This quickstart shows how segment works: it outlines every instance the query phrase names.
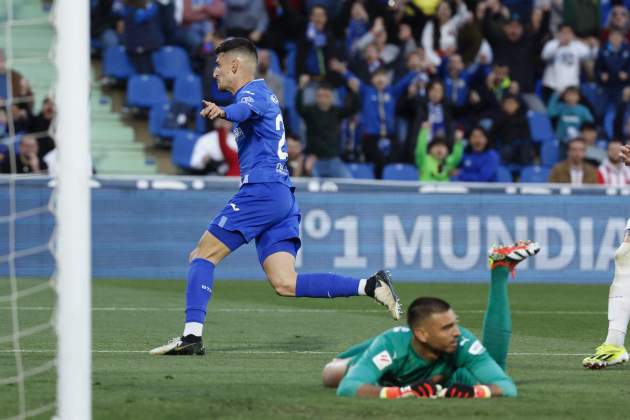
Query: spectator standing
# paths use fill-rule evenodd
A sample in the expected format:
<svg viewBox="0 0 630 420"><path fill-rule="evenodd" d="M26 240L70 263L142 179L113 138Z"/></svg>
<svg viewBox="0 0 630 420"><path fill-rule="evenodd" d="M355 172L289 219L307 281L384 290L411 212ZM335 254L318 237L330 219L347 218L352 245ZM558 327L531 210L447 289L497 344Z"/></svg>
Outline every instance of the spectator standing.
<svg viewBox="0 0 630 420"><path fill-rule="evenodd" d="M441 62L442 58L448 56L457 51L457 36L459 28L471 19L472 16L468 10L463 0L455 0L454 4L456 9L454 14L452 3L448 1L443 1L439 3L436 13L426 24L422 33L422 46L431 62L438 67Z"/></svg>
<svg viewBox="0 0 630 420"><path fill-rule="evenodd" d="M300 87L297 94L296 101L297 110L303 119L306 126L306 145L305 152L309 167L312 167L312 175L318 177L351 178L351 174L340 157L341 148L340 141L340 127L342 119L350 117L358 111L359 105L356 95L351 92L348 96L346 105L340 107L333 104L333 93L329 85L321 83L317 89L315 105L305 105L303 99L305 86L309 83L310 79L308 75L302 75L300 79Z"/></svg>
<svg viewBox="0 0 630 420"><path fill-rule="evenodd" d="M608 143L607 157L599 167L598 170L598 183L603 184L620 187L630 185L630 166L624 165L620 156L623 143L617 139L613 139Z"/></svg>
<svg viewBox="0 0 630 420"><path fill-rule="evenodd" d="M228 36L249 38L253 43L258 43L267 29L269 20L263 0L226 0L227 10L223 22L226 32Z"/></svg>
<svg viewBox="0 0 630 420"><path fill-rule="evenodd" d="M458 171L454 180L468 182L496 182L500 158L497 152L491 148L485 131L482 127L478 126L470 131L468 145L464 151L460 169Z"/></svg>
<svg viewBox="0 0 630 420"><path fill-rule="evenodd" d="M359 95L361 103L360 121L362 128L361 144L363 152L367 160L375 164L375 173L378 179L382 173L382 169L386 163L395 159L398 145L395 127L395 116L396 104L399 98L407 89L418 73L410 72L392 85L389 72L383 69L379 69L372 75L371 84L363 83L353 74L347 70L345 65L337 60L331 60L331 69L343 75L351 90Z"/></svg>
<svg viewBox="0 0 630 420"><path fill-rule="evenodd" d="M164 44L164 36L161 29L161 23L158 6L153 0L124 0L122 4L119 3L115 8L116 13L123 19L124 27L122 37L129 59L137 73L144 74L154 72L151 56L153 52L159 50Z"/></svg>
<svg viewBox="0 0 630 420"><path fill-rule="evenodd" d="M580 186L586 184L595 184L598 182L597 169L584 161L586 149L586 145L583 139L578 137L569 142L567 159L556 164L552 169L549 178L549 182L556 183L566 183L575 186Z"/></svg>
<svg viewBox="0 0 630 420"><path fill-rule="evenodd" d="M296 56L296 72L299 82L299 76L306 74L318 80L322 80L328 76L329 64L330 60L338 55L334 37L331 31L327 28L328 17L326 9L322 6L315 5L312 9L310 13L306 31L298 44ZM336 84L342 82L338 79L328 77L328 80Z"/></svg>
<svg viewBox="0 0 630 420"><path fill-rule="evenodd" d="M215 30L216 21L222 18L226 12L225 0L183 0L181 35L183 39L181 41L191 54L196 52L202 45L208 34L212 34Z"/></svg>
<svg viewBox="0 0 630 420"><path fill-rule="evenodd" d="M599 51L595 67L596 76L605 93L607 103L605 109L610 105L617 105L621 100L621 95L624 87L628 85L629 81L630 61L630 48L624 39L624 34L618 30L614 29L610 31L608 40Z"/></svg>
<svg viewBox="0 0 630 420"><path fill-rule="evenodd" d="M628 43L630 43L630 22L628 9L622 4L615 4L613 7L608 17L607 26L601 31L600 40L604 44L608 39L609 35L612 30L617 30L622 32Z"/></svg>
<svg viewBox="0 0 630 420"><path fill-rule="evenodd" d="M545 105L535 94L535 86L540 64L540 55L543 45L543 41L549 32L550 12L548 7L534 10L534 18L526 28L523 21L524 16L512 12L506 21L499 9L487 8L483 2L478 11L478 16L482 18L483 34L492 47L495 61L503 63L508 66L510 75L519 85L523 99L530 109L539 112L545 112Z"/></svg>
<svg viewBox="0 0 630 420"><path fill-rule="evenodd" d="M418 137L416 149L416 164L419 169L420 177L420 181L449 181L449 178L462 159L463 151L462 133L458 130L455 135L455 139L452 152L449 154L449 143L445 137L441 136L437 136L429 141L429 135L431 124L427 121L422 124Z"/></svg>
<svg viewBox="0 0 630 420"><path fill-rule="evenodd" d="M575 38L573 30L570 26L563 24L560 28L555 39L548 41L543 48L541 56L546 63L543 79L544 92L546 99L554 92L563 92L567 87L580 85L580 65L582 61L595 58L597 53L597 46L596 42L593 38L589 39L589 45Z"/></svg>

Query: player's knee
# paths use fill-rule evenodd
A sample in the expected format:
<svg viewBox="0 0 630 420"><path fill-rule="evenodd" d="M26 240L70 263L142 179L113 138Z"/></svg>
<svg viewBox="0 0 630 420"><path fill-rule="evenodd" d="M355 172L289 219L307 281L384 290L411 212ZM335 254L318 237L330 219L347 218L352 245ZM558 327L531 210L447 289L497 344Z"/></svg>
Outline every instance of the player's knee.
<svg viewBox="0 0 630 420"><path fill-rule="evenodd" d="M274 274L268 277L277 295L284 297L295 297L295 277L293 277L289 274Z"/></svg>
<svg viewBox="0 0 630 420"><path fill-rule="evenodd" d="M343 376L343 373L340 374L338 367L334 362L329 362L324 368L322 372L322 382L324 387L335 388L338 386Z"/></svg>

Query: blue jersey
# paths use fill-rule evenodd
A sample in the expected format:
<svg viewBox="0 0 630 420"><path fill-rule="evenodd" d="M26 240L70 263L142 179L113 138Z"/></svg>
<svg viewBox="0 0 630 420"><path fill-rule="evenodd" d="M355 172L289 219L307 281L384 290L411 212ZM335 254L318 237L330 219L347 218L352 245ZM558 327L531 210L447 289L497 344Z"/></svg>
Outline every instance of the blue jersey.
<svg viewBox="0 0 630 420"><path fill-rule="evenodd" d="M292 187L287 166L288 154L283 120L278 99L268 87L263 79L256 79L246 84L236 92L234 104L224 108L226 112L226 119L235 122L233 131L237 140L241 179L243 184L276 182ZM242 108L242 103L249 108L248 116L245 120L237 116L243 113L237 108Z"/></svg>

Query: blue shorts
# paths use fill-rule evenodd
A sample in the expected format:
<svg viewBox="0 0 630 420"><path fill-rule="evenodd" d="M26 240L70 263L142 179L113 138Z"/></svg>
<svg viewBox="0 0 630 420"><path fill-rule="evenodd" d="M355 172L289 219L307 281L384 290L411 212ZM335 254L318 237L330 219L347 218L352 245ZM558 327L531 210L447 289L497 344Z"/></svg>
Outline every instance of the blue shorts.
<svg viewBox="0 0 630 420"><path fill-rule="evenodd" d="M301 245L299 237L299 227L301 216L297 202L293 193L294 189L280 183L255 183L243 185L211 222L208 230L233 251L243 244L255 239L258 256L260 264L270 255L276 252L283 251L296 255Z"/></svg>

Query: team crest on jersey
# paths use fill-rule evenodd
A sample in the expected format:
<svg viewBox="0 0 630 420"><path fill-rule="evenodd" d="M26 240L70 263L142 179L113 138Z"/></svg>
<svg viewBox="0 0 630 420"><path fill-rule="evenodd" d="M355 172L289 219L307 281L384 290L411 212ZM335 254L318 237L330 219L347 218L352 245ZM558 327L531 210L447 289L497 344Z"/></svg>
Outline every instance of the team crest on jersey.
<svg viewBox="0 0 630 420"><path fill-rule="evenodd" d="M279 102L279 101L275 94L272 94L270 97L271 101L276 104L280 103Z"/></svg>
<svg viewBox="0 0 630 420"><path fill-rule="evenodd" d="M372 358L372 360L376 367L381 371L392 364L392 359L388 351L384 350Z"/></svg>
<svg viewBox="0 0 630 420"><path fill-rule="evenodd" d="M484 352L485 350L484 346L483 346L479 340L476 340L470 347L468 351L470 354L474 355L478 355Z"/></svg>

